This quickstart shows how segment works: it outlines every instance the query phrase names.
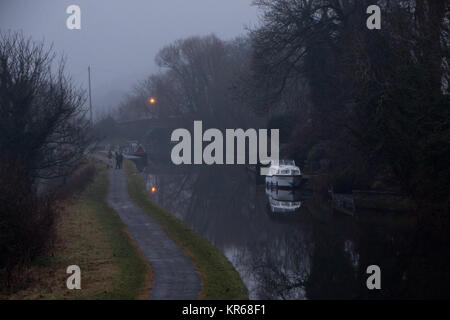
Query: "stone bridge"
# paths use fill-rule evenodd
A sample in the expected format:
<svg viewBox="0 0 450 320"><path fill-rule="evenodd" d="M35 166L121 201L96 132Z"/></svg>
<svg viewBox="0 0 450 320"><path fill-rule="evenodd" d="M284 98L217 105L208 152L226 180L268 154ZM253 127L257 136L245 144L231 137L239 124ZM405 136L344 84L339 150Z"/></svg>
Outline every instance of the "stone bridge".
<svg viewBox="0 0 450 320"><path fill-rule="evenodd" d="M123 136L131 140L141 140L151 132L156 129L166 129L171 131L180 128L185 128L189 130L193 125L194 118L180 117L173 117L169 118L159 119L152 118L135 120L125 121L118 121L118 125Z"/></svg>

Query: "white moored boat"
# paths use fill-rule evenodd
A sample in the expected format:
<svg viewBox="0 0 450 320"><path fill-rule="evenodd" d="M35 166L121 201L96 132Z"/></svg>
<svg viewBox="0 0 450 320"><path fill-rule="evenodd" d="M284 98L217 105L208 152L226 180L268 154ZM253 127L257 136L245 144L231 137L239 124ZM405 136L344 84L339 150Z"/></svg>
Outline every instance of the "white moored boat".
<svg viewBox="0 0 450 320"><path fill-rule="evenodd" d="M295 188L299 186L301 181L301 172L299 168L295 164L295 160L281 160L277 161L273 161L270 165L268 173L265 178L267 187L291 188Z"/></svg>

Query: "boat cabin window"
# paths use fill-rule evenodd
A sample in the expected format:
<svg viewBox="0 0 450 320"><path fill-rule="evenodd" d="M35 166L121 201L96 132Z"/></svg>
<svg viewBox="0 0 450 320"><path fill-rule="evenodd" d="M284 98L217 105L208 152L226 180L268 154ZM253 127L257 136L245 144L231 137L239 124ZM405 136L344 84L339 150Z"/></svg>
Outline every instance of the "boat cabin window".
<svg viewBox="0 0 450 320"><path fill-rule="evenodd" d="M291 166L295 166L295 161L293 160L279 160L278 165L283 166L281 165ZM273 161L272 164L277 164L276 161Z"/></svg>

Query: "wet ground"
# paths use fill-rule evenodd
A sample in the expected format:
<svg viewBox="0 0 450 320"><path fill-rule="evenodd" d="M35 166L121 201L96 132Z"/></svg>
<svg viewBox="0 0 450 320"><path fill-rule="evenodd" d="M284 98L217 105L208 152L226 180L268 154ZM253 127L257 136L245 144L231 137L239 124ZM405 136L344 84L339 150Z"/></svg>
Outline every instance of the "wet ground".
<svg viewBox="0 0 450 320"><path fill-rule="evenodd" d="M138 207L129 197L124 170L109 169L109 183L107 199L108 203L119 215L121 219L126 226L131 236L139 247L146 259L150 262L153 272L152 288L149 297L152 300L193 300L197 299L200 293L202 286L201 278L191 258L187 257L181 248L171 240L158 224Z"/></svg>

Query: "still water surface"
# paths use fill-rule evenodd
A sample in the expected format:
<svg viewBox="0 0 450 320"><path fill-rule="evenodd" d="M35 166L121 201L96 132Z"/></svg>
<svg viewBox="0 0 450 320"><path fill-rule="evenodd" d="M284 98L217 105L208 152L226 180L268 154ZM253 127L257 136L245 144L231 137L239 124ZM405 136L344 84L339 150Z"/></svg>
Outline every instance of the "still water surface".
<svg viewBox="0 0 450 320"><path fill-rule="evenodd" d="M410 254L412 238L407 222L391 213L360 213L357 218L333 212L326 200L316 196L304 187L294 191L284 190L269 190L250 172L244 167L223 167L196 168L190 171L175 170L171 168L145 168L142 174L152 200L181 219L217 247L235 266L249 290L251 299L312 299L389 298L403 296L404 284L408 277L404 264ZM382 290L369 291L366 286L366 267L373 264L380 265L382 272Z"/></svg>

